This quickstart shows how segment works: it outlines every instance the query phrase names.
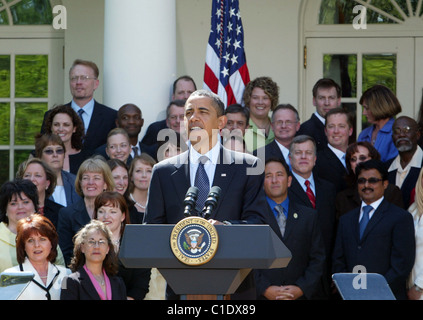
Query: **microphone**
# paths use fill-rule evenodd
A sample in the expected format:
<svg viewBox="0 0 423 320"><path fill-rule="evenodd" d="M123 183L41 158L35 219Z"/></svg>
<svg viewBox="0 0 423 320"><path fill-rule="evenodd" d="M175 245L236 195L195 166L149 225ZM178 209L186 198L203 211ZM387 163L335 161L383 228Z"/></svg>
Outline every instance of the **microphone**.
<svg viewBox="0 0 423 320"><path fill-rule="evenodd" d="M198 188L194 186L193 186L189 188L186 194L184 201L184 213L185 217L187 217L191 216L191 210L195 208L198 195Z"/></svg>
<svg viewBox="0 0 423 320"><path fill-rule="evenodd" d="M202 214L205 219L208 219L216 207L218 201L220 197L221 189L219 186L213 186L210 190L210 191L206 200L205 203L204 207L202 211Z"/></svg>

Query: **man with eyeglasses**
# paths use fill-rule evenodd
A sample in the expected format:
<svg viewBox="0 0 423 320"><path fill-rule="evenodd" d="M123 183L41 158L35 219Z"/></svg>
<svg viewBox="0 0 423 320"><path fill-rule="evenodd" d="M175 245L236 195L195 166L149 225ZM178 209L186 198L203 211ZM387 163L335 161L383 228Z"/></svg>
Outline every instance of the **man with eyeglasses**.
<svg viewBox="0 0 423 320"><path fill-rule="evenodd" d="M360 206L340 217L333 258L333 273L352 272L357 266L364 267L367 273L378 273L384 276L397 299L406 299L406 281L414 265L415 251L414 224L411 214L389 202L384 197L384 192L388 184L388 175L384 164L379 160L371 160L360 163L356 168L358 192L362 201Z"/></svg>
<svg viewBox="0 0 423 320"><path fill-rule="evenodd" d="M273 112L271 120L271 126L275 136L275 139L264 147L264 153L261 148L255 152L255 155L260 157L264 154L264 161L270 158L278 158L285 162L290 167L289 152L289 147L300 127L300 120L298 112L291 104L281 104L277 106Z"/></svg>
<svg viewBox="0 0 423 320"><path fill-rule="evenodd" d="M398 186L402 192L404 203L404 208L408 208L414 201L414 190L418 177L420 171L423 165L423 152L421 148L418 144L418 140L420 139L420 133L417 122L413 119L407 116L400 116L394 122L392 128L392 140L399 153L396 157L386 162L386 166L388 169L388 178L389 182Z"/></svg>
<svg viewBox="0 0 423 320"><path fill-rule="evenodd" d="M84 140L83 147L89 154L93 154L96 148L106 143L107 135L109 131L116 127L115 122L117 115L117 111L99 103L94 98L94 93L99 85L99 70L97 66L94 62L78 59L74 61L69 73L70 90L73 100L69 103L73 109L81 118L84 124L86 134ZM45 133L44 126L44 122L49 111L47 111L44 117L41 133Z"/></svg>

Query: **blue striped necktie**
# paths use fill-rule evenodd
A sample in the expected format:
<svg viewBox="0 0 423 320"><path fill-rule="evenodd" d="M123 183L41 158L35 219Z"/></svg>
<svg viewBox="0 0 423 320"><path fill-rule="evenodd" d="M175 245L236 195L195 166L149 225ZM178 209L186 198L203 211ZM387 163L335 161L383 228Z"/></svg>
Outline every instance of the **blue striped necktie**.
<svg viewBox="0 0 423 320"><path fill-rule="evenodd" d="M363 207L363 214L361 219L359 223L360 239L360 241L364 233L364 231L369 221L369 214L373 207L369 205L367 205Z"/></svg>
<svg viewBox="0 0 423 320"><path fill-rule="evenodd" d="M198 189L199 190L197 199L196 208L198 212L201 212L203 208L210 190L210 186L208 177L206 172L204 166L208 159L206 156L203 156L199 158L199 162L198 167L195 178L194 184Z"/></svg>

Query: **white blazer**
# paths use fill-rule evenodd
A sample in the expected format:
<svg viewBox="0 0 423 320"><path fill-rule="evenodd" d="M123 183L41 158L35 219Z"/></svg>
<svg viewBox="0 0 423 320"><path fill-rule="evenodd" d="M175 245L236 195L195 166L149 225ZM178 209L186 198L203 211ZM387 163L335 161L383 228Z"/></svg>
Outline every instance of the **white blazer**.
<svg viewBox="0 0 423 320"><path fill-rule="evenodd" d="M71 273L70 269L63 267L64 266L55 265L49 262L47 278L46 286L35 269L27 257L22 265L23 271L27 272L31 272L35 275L33 279L46 288L50 285L50 283L54 280L53 284L49 291L51 296L51 300L60 300L61 286L63 278ZM32 281L31 281L24 291L18 299L19 300L47 300L46 294L47 292ZM5 272L21 272L19 265L5 270ZM59 273L56 278L56 276L59 271Z"/></svg>
<svg viewBox="0 0 423 320"><path fill-rule="evenodd" d="M408 210L412 214L414 221L415 231L416 247L416 251L415 262L411 273L409 279L408 287L411 288L415 283L418 287L423 288L423 215L422 218L419 217L416 203L414 202ZM420 300L423 300L423 293L420 298Z"/></svg>

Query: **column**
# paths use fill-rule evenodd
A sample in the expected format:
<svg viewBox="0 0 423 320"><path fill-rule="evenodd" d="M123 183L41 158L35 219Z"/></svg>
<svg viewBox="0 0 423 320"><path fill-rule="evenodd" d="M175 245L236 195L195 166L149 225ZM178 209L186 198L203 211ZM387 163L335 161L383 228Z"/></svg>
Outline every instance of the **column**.
<svg viewBox="0 0 423 320"><path fill-rule="evenodd" d="M140 136L141 139L149 124L165 118L165 109L169 101L172 84L176 77L176 13L175 0L105 0L104 62L104 104L117 109L127 103L135 103L142 111L144 120L144 126Z"/></svg>

